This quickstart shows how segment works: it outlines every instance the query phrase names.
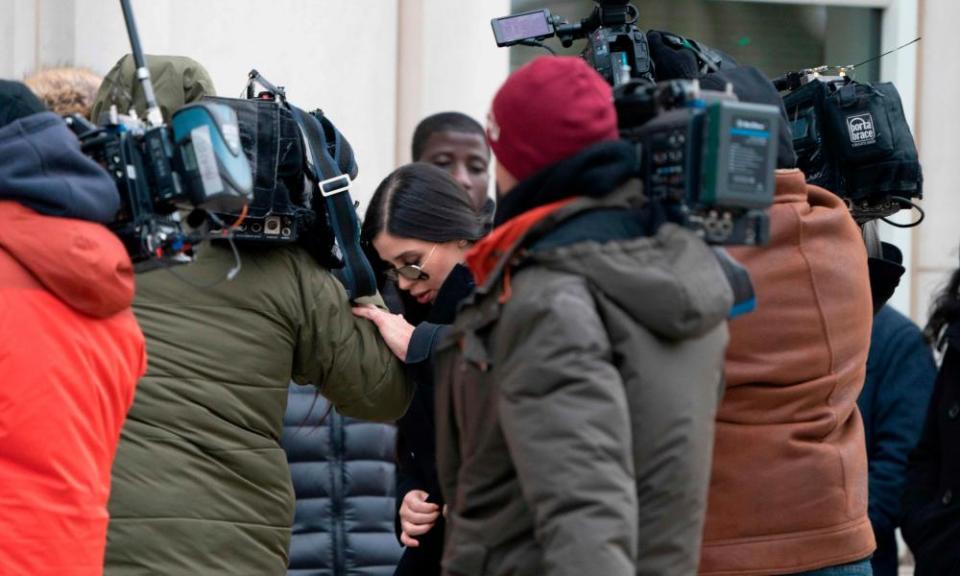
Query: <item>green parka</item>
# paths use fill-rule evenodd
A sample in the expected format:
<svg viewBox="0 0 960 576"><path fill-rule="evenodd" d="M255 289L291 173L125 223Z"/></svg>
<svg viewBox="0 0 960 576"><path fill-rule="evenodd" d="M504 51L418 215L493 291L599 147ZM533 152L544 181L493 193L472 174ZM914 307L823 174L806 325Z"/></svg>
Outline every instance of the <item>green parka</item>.
<svg viewBox="0 0 960 576"><path fill-rule="evenodd" d="M165 122L169 122L173 113L185 104L198 101L203 97L216 95L214 84L209 74L204 67L191 58L180 56L156 55L145 55L157 101ZM91 109L91 119L96 123L102 114L109 112L110 105L116 105L119 114L127 114L132 107L141 119L146 118L146 100L140 83L136 77L136 67L132 54L127 54L119 60L107 74L100 86Z"/></svg>
<svg viewBox="0 0 960 576"><path fill-rule="evenodd" d="M413 392L398 362L380 338L373 324L354 317L341 284L297 245L269 249L242 249L242 269L232 282L224 278L235 262L229 247L204 245L195 263L172 270L162 269L138 276L134 310L147 341L149 369L140 383L123 431L114 466L105 575L284 575L295 502L286 457L279 443L289 380L315 384L343 415L384 422L403 415Z"/></svg>

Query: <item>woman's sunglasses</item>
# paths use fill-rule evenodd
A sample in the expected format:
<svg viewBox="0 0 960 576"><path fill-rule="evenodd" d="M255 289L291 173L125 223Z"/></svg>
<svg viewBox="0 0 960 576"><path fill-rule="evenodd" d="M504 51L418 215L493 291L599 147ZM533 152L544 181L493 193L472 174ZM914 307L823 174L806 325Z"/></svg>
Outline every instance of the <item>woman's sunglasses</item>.
<svg viewBox="0 0 960 576"><path fill-rule="evenodd" d="M390 268L384 272L385 276L391 281L396 282L402 277L411 281L416 281L427 280L431 277L422 269L435 251L438 244L434 244L430 252L420 264L412 264L397 268Z"/></svg>

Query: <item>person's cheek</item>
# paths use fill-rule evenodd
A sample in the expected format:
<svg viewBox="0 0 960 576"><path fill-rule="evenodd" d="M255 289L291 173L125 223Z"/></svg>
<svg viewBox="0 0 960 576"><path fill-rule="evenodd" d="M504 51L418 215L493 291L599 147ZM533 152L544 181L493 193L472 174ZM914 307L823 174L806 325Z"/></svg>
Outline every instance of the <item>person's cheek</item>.
<svg viewBox="0 0 960 576"><path fill-rule="evenodd" d="M489 185L489 179L486 174L482 174L472 177L472 183L473 189L480 191L485 195L488 193Z"/></svg>

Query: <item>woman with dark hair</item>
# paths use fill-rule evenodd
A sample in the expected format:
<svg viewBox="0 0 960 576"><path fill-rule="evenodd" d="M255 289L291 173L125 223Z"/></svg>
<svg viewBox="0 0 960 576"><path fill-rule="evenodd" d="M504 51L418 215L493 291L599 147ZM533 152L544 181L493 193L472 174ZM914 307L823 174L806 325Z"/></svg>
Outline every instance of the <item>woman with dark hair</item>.
<svg viewBox="0 0 960 576"><path fill-rule="evenodd" d="M906 491L903 502L903 516L901 525L904 537L916 557L916 576L960 574L960 467L960 270L956 270L946 289L937 299L925 332L927 336L944 354L938 375L922 439L910 459Z"/></svg>
<svg viewBox="0 0 960 576"><path fill-rule="evenodd" d="M475 209L466 193L447 172L430 164L414 163L400 168L388 176L376 190L366 213L361 234L363 241L374 249L386 268L385 275L419 304L429 307L425 321L413 326L403 315L391 314L372 307L354 308L355 314L373 321L394 353L405 362L417 384L417 390L408 412L398 421L397 518L396 530L401 543L407 548L395 574L425 576L440 573L443 542L443 503L436 471L432 352L445 325L452 323L458 303L472 292L474 285L471 273L462 263L469 248L484 235L484 219Z"/></svg>

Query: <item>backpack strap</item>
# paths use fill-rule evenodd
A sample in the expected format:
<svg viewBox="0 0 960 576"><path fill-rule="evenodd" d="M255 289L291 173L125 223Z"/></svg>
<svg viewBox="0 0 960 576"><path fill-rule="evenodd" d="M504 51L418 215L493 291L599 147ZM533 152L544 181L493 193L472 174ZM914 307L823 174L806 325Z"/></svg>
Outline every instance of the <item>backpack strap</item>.
<svg viewBox="0 0 960 576"><path fill-rule="evenodd" d="M320 112L308 113L287 103L303 137L306 161L306 174L323 200L330 226L336 239L344 265L341 275L350 300L376 294L377 286L374 272L361 247L359 219L350 192L351 184L357 173L357 165L350 145L333 124Z"/></svg>

